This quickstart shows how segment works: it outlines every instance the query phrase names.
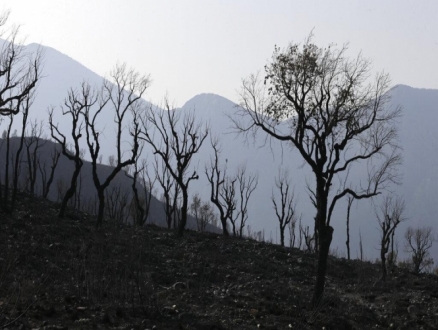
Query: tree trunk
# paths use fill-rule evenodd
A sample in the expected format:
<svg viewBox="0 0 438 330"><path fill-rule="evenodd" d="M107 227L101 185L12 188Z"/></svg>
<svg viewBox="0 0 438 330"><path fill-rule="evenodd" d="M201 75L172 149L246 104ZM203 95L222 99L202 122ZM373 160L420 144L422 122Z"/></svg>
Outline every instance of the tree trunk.
<svg viewBox="0 0 438 330"><path fill-rule="evenodd" d="M318 306L320 302L324 292L325 282L327 267L327 263L330 246L332 239L334 229L330 226L319 226L319 240L318 261L316 282L314 290L314 294L312 300L312 305L314 308Z"/></svg>
<svg viewBox="0 0 438 330"><path fill-rule="evenodd" d="M350 212L352 204L352 203L354 199L350 196L348 199L347 213L346 226L346 230L347 238L346 242L347 252L347 257L349 261L350 259Z"/></svg>
<svg viewBox="0 0 438 330"><path fill-rule="evenodd" d="M227 222L226 224L227 218L225 217L226 218L221 217L221 219L220 219L222 224L223 232L223 236L229 236L229 233L227 227Z"/></svg>
<svg viewBox="0 0 438 330"><path fill-rule="evenodd" d="M104 191L103 189L99 189L98 192L99 206L98 210L98 214L96 224L96 228L98 228L102 225L104 216L104 210L105 204Z"/></svg>
<svg viewBox="0 0 438 330"><path fill-rule="evenodd" d="M60 218L64 218L67 205L68 201L72 198L76 191L77 183L77 179L80 173L80 172L82 165L80 162L78 168L77 166L72 176L71 183L69 188L66 192L62 201L61 207L58 216Z"/></svg>
<svg viewBox="0 0 438 330"><path fill-rule="evenodd" d="M280 227L280 232L281 246L284 247L284 233L285 227L281 226Z"/></svg>
<svg viewBox="0 0 438 330"><path fill-rule="evenodd" d="M322 298L324 292L325 280L327 268L327 261L333 234L333 228L326 225L327 217L327 207L328 193L325 189L325 179L321 177L317 177L316 188L316 201L317 213L315 219L315 234L318 234L318 240L315 236L315 249L317 249L318 257L317 273L313 296L311 303L314 309L318 306Z"/></svg>
<svg viewBox="0 0 438 330"><path fill-rule="evenodd" d="M183 237L185 228L186 226L187 218L188 200L188 196L187 189L182 187L183 201L181 212L181 220L178 227L178 235L179 237Z"/></svg>
<svg viewBox="0 0 438 330"><path fill-rule="evenodd" d="M382 249L381 252L381 257L382 275L382 281L385 282L386 280L387 275L386 262L386 257L387 249Z"/></svg>

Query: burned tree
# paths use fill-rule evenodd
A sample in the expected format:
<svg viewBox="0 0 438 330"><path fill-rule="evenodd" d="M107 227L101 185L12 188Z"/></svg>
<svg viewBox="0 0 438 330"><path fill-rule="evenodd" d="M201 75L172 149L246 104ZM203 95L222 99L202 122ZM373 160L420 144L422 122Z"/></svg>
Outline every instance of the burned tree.
<svg viewBox="0 0 438 330"><path fill-rule="evenodd" d="M181 121L181 110L171 109L167 101L165 105L165 110L150 108L147 117L143 121L143 128L141 138L153 148L154 154L161 158L176 184L175 189L180 189L182 194L181 218L178 227L178 236L183 236L187 220L188 202L188 190L190 182L198 179L198 175L195 169L192 174L188 174L189 166L193 157L199 150L208 134L208 126L202 127L202 123L196 123L194 113L185 113ZM156 139L154 134L157 135Z"/></svg>
<svg viewBox="0 0 438 330"><path fill-rule="evenodd" d="M50 166L50 171L47 171L46 160L43 161L39 160L38 165L39 170L41 178L41 184L42 188L41 189L43 198L48 198L48 194L49 194L52 183L53 183L54 175L60 157L62 152L55 143L53 150L52 148L50 158L51 161Z"/></svg>
<svg viewBox="0 0 438 330"><path fill-rule="evenodd" d="M221 223L224 236L229 236L227 225L227 220L232 218L233 213L236 208L235 189L235 185L236 179L232 179L228 178L226 173L227 169L225 165L222 169L219 164L219 158L220 150L217 139L211 141L214 152L214 156L210 160L210 165L205 167L205 173L210 184L211 190L210 197L210 201L215 205L219 212L219 219ZM233 232L235 235L235 226Z"/></svg>
<svg viewBox="0 0 438 330"><path fill-rule="evenodd" d="M133 165L132 176L133 181L131 186L134 195L133 198L133 210L134 223L138 226L143 226L146 222L148 218L152 197L152 191L154 186L157 179L157 176L152 177L149 173L148 168L148 163L144 158L139 165L139 156L136 161ZM141 193L139 193L137 185L138 181L140 181L142 189ZM139 154L140 156L141 152L140 150Z"/></svg>
<svg viewBox="0 0 438 330"><path fill-rule="evenodd" d="M400 113L400 109L387 107L389 76L383 73L376 76L374 83L369 83L370 62L360 56L352 60L346 58L347 46L337 49L332 47L320 48L313 44L310 36L302 45L292 43L284 50L275 47L271 62L266 65L264 79L260 80L257 74L243 81L240 112L243 116L233 120L238 131L247 134L256 130L260 130L272 138L289 144L296 150L313 172L315 183L312 189L312 199L316 208L315 230L317 234L318 260L316 279L312 301L314 308L320 303L324 290L328 256L334 230L331 224L331 217L337 202L348 194L358 199L373 197L389 184L398 180L396 169L401 160L396 143L396 120ZM349 170L360 165L368 168L367 183L353 182L348 176Z"/></svg>
<svg viewBox="0 0 438 330"><path fill-rule="evenodd" d="M197 230L201 232L205 232L208 224L214 224L216 217L214 213L211 205L208 201L203 203L198 194L195 194L190 205L190 209L196 221L197 226Z"/></svg>
<svg viewBox="0 0 438 330"><path fill-rule="evenodd" d="M279 171L279 174L277 178L275 178L275 184L280 194L280 199L278 203L274 195L274 191L272 191L271 199L277 218L279 222L280 234L280 238L281 246L284 246L284 236L285 228L291 223L290 234L291 236L294 235L295 227L298 217L296 210L295 194L291 187L291 183L286 172ZM292 239L289 241L292 242Z"/></svg>
<svg viewBox="0 0 438 330"><path fill-rule="evenodd" d="M434 259L430 257L429 250L432 246L435 239L434 238L433 232L431 227L417 228L408 227L405 233L406 246L406 250L411 253L412 257L412 261L413 271L418 274L426 268L434 263Z"/></svg>
<svg viewBox="0 0 438 330"><path fill-rule="evenodd" d="M240 221L238 233L240 238L244 237L243 236L243 231L246 223L248 219L248 204L251 196L257 187L258 183L258 174L246 174L247 170L245 165L243 165L238 168L238 171L236 177L239 188L238 192L239 192L238 214L239 214Z"/></svg>
<svg viewBox="0 0 438 330"><path fill-rule="evenodd" d="M168 229L171 229L172 225L173 215L173 205L171 201L171 191L174 185L174 181L169 171L164 162L161 159L161 168L159 168L158 162L159 162L158 158L155 158L154 168L155 170L157 179L159 183L163 190L163 196L162 201L164 205L164 209L166 217L166 221Z"/></svg>
<svg viewBox="0 0 438 330"><path fill-rule="evenodd" d="M149 86L150 82L149 76L142 76L133 70L128 68L124 65L118 65L110 72L110 76L114 83L105 80L95 109L89 108L84 112L86 137L87 144L91 159L93 182L97 192L99 204L96 223L96 227L100 227L103 223L105 203L105 191L117 174L125 167L135 163L139 149L139 136L140 132L139 113L141 110L141 99L146 90ZM116 139L115 146L116 150L115 163L109 175L104 179L99 177L97 166L100 154L101 144L100 131L97 125L102 111L108 107L112 108L114 115L114 121L116 128ZM131 149L128 157L124 157L125 152L122 148L122 131L126 128L127 122L130 122L128 130L131 138ZM130 117L126 117L129 113Z"/></svg>
<svg viewBox="0 0 438 330"><path fill-rule="evenodd" d="M83 114L96 104L97 100L97 96L95 92L93 92L89 84L82 82L80 93L72 88L68 93L68 95L64 101L64 105L60 109L63 116L68 116L71 127L72 148L69 148L66 135L62 133L58 125L54 123L54 108L52 107L49 111L49 124L52 138L61 145L62 154L74 163L74 170L71 177L69 186L63 196L58 217L62 219L65 215L66 208L69 201L74 195L76 191L78 178L83 165L83 161L81 156L80 141L82 135L82 131L84 127Z"/></svg>
<svg viewBox="0 0 438 330"><path fill-rule="evenodd" d="M20 111L22 116L20 137L14 137L19 139L18 148L15 142L12 144L16 146L16 150L11 150L11 131L15 116L13 113L6 117L9 119L8 129L3 132L3 138L6 143L5 158L5 164L3 190L0 187L0 200L2 209L7 212L11 212L14 210L16 201L17 193L19 188L18 185L22 168L21 166L22 158L21 154L23 149L25 137L25 132L27 127L30 108L33 102L34 91L32 91L20 104ZM12 191L10 191L10 168L12 164Z"/></svg>
<svg viewBox="0 0 438 330"><path fill-rule="evenodd" d="M346 241L347 255L347 259L350 260L350 217L351 207L354 200L354 197L350 195L347 199L347 208L346 227L346 233L347 237Z"/></svg>
<svg viewBox="0 0 438 330"><path fill-rule="evenodd" d="M30 131L27 132L24 142L26 147L27 171L27 176L26 180L27 184L27 189L33 196L35 193L35 188L38 170L38 165L40 158L39 149L43 147L48 142L43 137L44 130L43 127L43 121L39 122L39 124L36 120L30 123Z"/></svg>
<svg viewBox="0 0 438 330"><path fill-rule="evenodd" d="M0 36L6 40L0 51L0 116L17 115L20 110L20 104L24 102L35 88L41 76L42 52L41 48L37 49L36 53L27 52L26 47L17 41L19 30L19 26L9 30L9 34L5 36L2 32ZM9 12L5 12L0 15L0 27L2 27L7 23Z"/></svg>
<svg viewBox="0 0 438 330"><path fill-rule="evenodd" d="M24 46L18 41L19 31L19 27L14 27L0 32L0 36L5 40L0 50L0 117L9 117L10 121L7 133L7 148L5 160L5 175L3 183L5 189L0 189L0 203L3 210L7 212L13 212L18 186L18 179L20 167L21 154L25 128L29 110L37 84L41 76L42 58L42 49L39 47L35 53L28 52ZM22 131L20 145L16 151L15 155L12 159L13 179L13 183L12 196L9 191L10 183L9 173L11 157L9 148L13 118L22 111L23 120L22 123ZM9 10L0 14L0 29L7 24L9 16Z"/></svg>
<svg viewBox="0 0 438 330"><path fill-rule="evenodd" d="M391 240L394 236L394 233L397 227L403 219L403 213L405 208L405 204L403 200L398 197L396 198L392 196L386 196L380 208L380 213L376 212L376 214L379 224L381 232L380 249L380 253L382 273L382 281L386 281L387 271L386 258L386 254L388 253Z"/></svg>

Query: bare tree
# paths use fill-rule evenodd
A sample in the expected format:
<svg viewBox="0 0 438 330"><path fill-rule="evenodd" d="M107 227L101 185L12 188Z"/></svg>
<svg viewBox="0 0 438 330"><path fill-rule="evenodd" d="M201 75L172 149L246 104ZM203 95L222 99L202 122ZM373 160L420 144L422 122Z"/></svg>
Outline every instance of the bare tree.
<svg viewBox="0 0 438 330"><path fill-rule="evenodd" d="M314 308L320 303L324 290L327 261L334 230L331 224L331 217L337 202L348 194L358 199L374 197L391 183L399 181L398 174L395 170L401 159L396 143L397 136L396 122L401 110L387 107L389 76L383 73L377 75L374 83L369 83L370 62L360 55L352 61L346 57L347 45L338 50L333 47L320 48L313 44L311 35L302 45L290 44L284 51L276 47L270 63L265 66L265 76L263 80L256 75L244 80L241 95L241 117L235 117L234 122L238 131L247 134L261 130L271 138L290 143L299 153L314 175L315 185L312 189L311 198L316 208L315 229L317 233L318 259L316 279L312 301ZM351 181L347 174L352 167L356 167L360 164L368 167L368 179L365 185Z"/></svg>
<svg viewBox="0 0 438 330"><path fill-rule="evenodd" d="M198 231L203 232L206 230L208 224L213 224L215 219L215 215L211 206L209 202L202 202L202 201L198 193L192 196L192 202L190 205L190 209L192 214L196 221Z"/></svg>
<svg viewBox="0 0 438 330"><path fill-rule="evenodd" d="M214 213L212 205L207 201L203 202L200 208L199 217L197 220L197 227L198 231L203 232L205 232L209 224L214 225L216 222L216 216Z"/></svg>
<svg viewBox="0 0 438 330"><path fill-rule="evenodd" d="M296 223L298 222L298 218L294 218L296 217L292 218L288 225L289 237L289 247L293 248L295 247L296 239Z"/></svg>
<svg viewBox="0 0 438 330"><path fill-rule="evenodd" d="M180 189L182 194L181 218L178 228L178 235L182 238L187 221L188 199L188 188L191 181L199 178L198 174L194 170L192 174L188 174L189 166L193 157L199 150L208 134L208 126L202 127L201 123L196 124L194 113L185 113L181 121L181 111L171 109L167 101L165 105L166 110L155 109L151 108L143 122L143 128L141 138L149 144L154 149L154 154L160 157L166 166L177 185L176 189ZM154 133L158 135L158 139L154 139Z"/></svg>
<svg viewBox="0 0 438 330"><path fill-rule="evenodd" d="M23 148L25 136L25 132L28 122L28 117L31 105L32 105L34 96L34 91L31 91L28 96L19 105L22 116L21 128L21 132L17 148L16 142L12 144L16 146L15 153L11 148L11 131L14 121L15 115L11 114L7 117L9 120L9 124L7 130L4 130L3 134L4 142L6 142L5 163L3 192L0 188L0 202L3 210L7 212L11 212L14 210L18 189L18 184L20 177L22 167L21 166L22 156L21 156ZM11 164L12 166L12 192L9 191L10 185L9 173Z"/></svg>
<svg viewBox="0 0 438 330"><path fill-rule="evenodd" d="M361 261L364 261L364 258L363 245L361 232L359 230L359 256Z"/></svg>
<svg viewBox="0 0 438 330"><path fill-rule="evenodd" d="M60 157L62 152L63 151L59 149L57 144L55 144L53 149L52 149L50 157L51 161L49 174L47 169L46 158L43 161L39 160L38 162L38 166L41 178L42 192L42 197L47 198L54 178L54 174Z"/></svg>
<svg viewBox="0 0 438 330"><path fill-rule="evenodd" d="M105 199L107 207L105 208L105 212L108 218L114 221L114 225L126 224L129 217L129 191L118 184L109 187L105 192Z"/></svg>
<svg viewBox="0 0 438 330"><path fill-rule="evenodd" d="M299 247L303 246L303 248L306 252L313 253L315 250L315 238L314 234L311 233L310 228L309 226L302 226L301 221L300 222L300 227L299 225L300 235L300 242ZM303 245L301 244L304 243Z"/></svg>
<svg viewBox="0 0 438 330"><path fill-rule="evenodd" d="M239 215L240 221L238 234L241 239L243 236L243 231L245 226L248 219L248 205L250 197L257 187L258 183L258 174L246 174L246 165L243 165L238 168L238 171L236 177L239 188Z"/></svg>
<svg viewBox="0 0 438 330"><path fill-rule="evenodd" d="M430 257L429 250L432 246L434 241L434 237L432 228L430 227L414 228L410 227L405 231L406 247L407 251L411 253L412 257L413 271L418 274L426 268L434 263L434 259Z"/></svg>
<svg viewBox="0 0 438 330"><path fill-rule="evenodd" d="M91 157L93 182L97 192L99 203L96 225L96 227L100 227L103 223L105 203L105 190L118 173L125 167L135 163L139 149L139 135L140 131L139 120L139 113L141 109L141 98L149 86L150 82L149 76L142 76L133 70L128 68L124 65L118 65L110 72L110 76L114 82L114 84L105 79L98 102L97 110L87 109L84 114L88 149ZM98 120L103 109L108 107L112 107L114 114L114 120L116 127L116 149L115 164L109 175L104 180L99 177L97 166L100 153L100 132L97 126ZM130 121L129 129L129 133L131 137L131 149L128 157L124 157L124 152L122 148L122 130L125 129L126 121ZM131 119L126 117L129 112L131 115Z"/></svg>
<svg viewBox="0 0 438 330"><path fill-rule="evenodd" d="M205 167L205 172L211 188L210 201L215 205L219 212L219 219L222 225L223 235L225 236L229 236L227 220L231 218L233 213L236 208L235 191L235 183L237 179L229 179L226 173L227 169L225 165L223 168L220 167L219 162L220 148L218 144L219 143L217 139L212 139L211 142L214 152L214 156L210 160L210 165ZM235 235L235 226L233 226L233 232Z"/></svg>
<svg viewBox="0 0 438 330"><path fill-rule="evenodd" d="M64 105L60 108L62 115L70 117L69 124L71 123L71 130L70 134L73 141L73 147L69 148L66 135L60 131L58 124L54 124L54 108L52 107L49 111L49 124L52 138L61 145L62 154L74 163L74 170L70 180L70 184L63 197L58 217L64 218L67 205L69 201L74 195L77 189L77 182L83 165L83 161L81 156L80 141L84 124L82 117L85 112L86 112L97 103L98 97L96 93L92 91L91 86L87 83L83 81L80 91L73 90L73 88L69 90L68 95L64 101Z"/></svg>
<svg viewBox="0 0 438 330"><path fill-rule="evenodd" d="M222 190L221 197L224 201L224 202L228 207L228 219L231 224L233 235L237 236L238 231L236 228L236 224L238 219L240 215L240 211L237 210L238 200L236 196L237 190L236 191L237 181L237 177L226 177Z"/></svg>
<svg viewBox="0 0 438 330"><path fill-rule="evenodd" d="M0 51L0 115L3 116L15 115L19 113L21 103L25 102L28 97L35 88L41 76L42 56L43 58L42 49L39 47L35 53L28 52L24 46L18 41L19 27L15 27L8 30L6 37L3 32L0 36L6 40ZM0 28L7 23L9 12L3 12L0 18Z"/></svg>
<svg viewBox="0 0 438 330"><path fill-rule="evenodd" d="M115 165L115 157L114 155L110 155L109 157L108 155L108 165L112 167L116 166Z"/></svg>
<svg viewBox="0 0 438 330"><path fill-rule="evenodd" d="M376 212L376 214L380 227L381 231L380 252L382 272L382 280L386 282L387 271L386 258L389 248L393 234L400 222L404 220L403 218L403 214L405 207L404 200L398 197L396 198L390 195L389 195L384 198L382 205L380 207L380 213Z"/></svg>
<svg viewBox="0 0 438 330"><path fill-rule="evenodd" d="M163 190L163 197L162 201L164 205L164 209L166 216L166 221L168 229L171 229L172 225L173 216L173 205L171 201L171 190L174 184L174 181L165 163L161 159L161 168L159 168L158 162L158 158L155 158L154 169L155 167L156 176L159 183Z"/></svg>
<svg viewBox="0 0 438 330"><path fill-rule="evenodd" d="M284 246L284 235L285 229L291 222L294 230L298 217L296 210L296 205L294 192L291 188L291 183L288 176L288 172L283 172L280 170L277 178L275 178L275 184L277 188L280 193L280 200L281 201L277 202L273 190L272 193L271 198L276 215L279 222L280 234L280 240L281 246Z"/></svg>
<svg viewBox="0 0 438 330"><path fill-rule="evenodd" d="M10 202L10 168L11 158L10 160L11 154L11 131L14 119L14 115L10 114L8 117L9 121L7 128L6 138L5 159L6 159L4 172L3 183L3 192L0 188L0 197L2 208L5 212L11 213L14 210ZM18 175L18 168L16 172L16 175ZM17 157L20 157L19 153ZM1 189L1 184L0 187Z"/></svg>
<svg viewBox="0 0 438 330"><path fill-rule="evenodd" d="M28 172L26 181L27 183L27 189L32 195L35 194L35 188L38 170L38 165L40 157L39 153L39 149L43 147L47 142L47 140L43 139L44 128L43 125L43 121L38 122L37 120L30 123L30 131L28 131L24 140L26 148L27 168Z"/></svg>
<svg viewBox="0 0 438 330"><path fill-rule="evenodd" d="M354 197L350 195L349 194L347 201L347 209L346 228L346 233L347 237L346 241L347 253L347 259L350 260L350 213L352 204L354 200Z"/></svg>
<svg viewBox="0 0 438 330"><path fill-rule="evenodd" d="M139 165L139 161L138 157L136 161L133 165L132 188L134 196L133 195L134 210L135 208L134 217L134 223L138 226L142 226L146 223L149 213L152 197L152 193L155 183L157 179L157 176L151 176L148 169L148 165L147 160L143 159ZM141 194L139 194L137 186L137 181L140 181L142 189ZM141 153L139 151L139 156Z"/></svg>

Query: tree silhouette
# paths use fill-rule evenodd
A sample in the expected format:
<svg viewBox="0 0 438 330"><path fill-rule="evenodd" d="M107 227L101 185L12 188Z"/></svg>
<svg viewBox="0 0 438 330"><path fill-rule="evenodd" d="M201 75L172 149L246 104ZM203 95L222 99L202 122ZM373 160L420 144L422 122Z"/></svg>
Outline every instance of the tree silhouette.
<svg viewBox="0 0 438 330"><path fill-rule="evenodd" d="M103 223L105 203L105 191L115 177L123 168L135 163L139 151L140 115L139 113L142 109L141 98L149 86L150 82L149 76L142 76L134 70L127 68L125 64L118 65L110 72L110 76L114 83L105 80L95 108L88 109L84 112L86 137L88 149L91 157L93 182L97 192L99 204L96 223L96 227L100 227ZM97 125L103 110L109 108L113 110L116 129L116 153L114 166L106 178L99 177L97 166L100 154L100 131ZM123 131L128 120L129 124L128 130L131 138L131 149L128 156L124 156L125 154L122 149L122 129ZM132 117L127 118L128 112Z"/></svg>
<svg viewBox="0 0 438 330"><path fill-rule="evenodd" d="M315 308L321 300L324 290L328 255L334 229L331 225L331 216L337 202L348 194L358 199L373 197L389 184L398 181L398 176L395 170L401 159L396 143L397 136L395 119L399 116L400 110L387 107L389 76L383 73L377 75L374 82L369 82L370 62L360 56L351 60L346 57L347 46L337 49L330 47L322 49L313 44L311 36L302 45L290 44L284 51L276 47L270 63L265 66L265 75L263 80L256 74L244 80L241 93L241 106L234 120L235 126L239 132L246 134L260 130L272 138L289 144L295 148L313 172L315 185L311 190L311 198L316 210L315 222L316 244L318 251L318 264L312 304ZM368 167L368 179L366 184L353 184L348 175L352 167L361 163Z"/></svg>
<svg viewBox="0 0 438 330"><path fill-rule="evenodd" d="M188 202L188 189L189 185L192 180L197 180L199 176L195 170L192 174L188 174L189 166L193 157L199 150L208 134L208 126L203 128L201 123L196 123L195 118L193 113L185 113L181 122L181 110L172 109L166 100L165 106L165 110L150 108L147 117L143 121L143 129L140 138L142 139L152 147L155 155L161 158L169 172L175 181L177 186L175 189L180 189L182 194L181 218L178 227L178 236L183 236L187 220ZM157 136L156 140L154 137L154 132Z"/></svg>

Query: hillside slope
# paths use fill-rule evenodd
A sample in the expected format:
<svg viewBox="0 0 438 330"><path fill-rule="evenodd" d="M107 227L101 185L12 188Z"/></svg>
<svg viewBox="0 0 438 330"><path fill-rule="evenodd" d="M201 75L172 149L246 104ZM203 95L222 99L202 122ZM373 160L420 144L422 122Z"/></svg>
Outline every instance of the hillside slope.
<svg viewBox="0 0 438 330"><path fill-rule="evenodd" d="M172 232L152 226L142 228L118 227L107 223L97 232L86 214L81 214L80 220L69 219L59 220L56 216L57 204L20 193L18 211L12 216L0 213L0 327L11 329L241 329L407 329L436 329L438 325L438 277L431 275L413 275L396 268L385 285L379 282L379 267L373 264L330 257L329 262L326 292L320 307L314 311L308 309L316 263L316 256L293 249L247 240L227 238L213 234L188 233L180 240Z"/></svg>
<svg viewBox="0 0 438 330"><path fill-rule="evenodd" d="M91 214L97 214L97 195L92 178L92 164L84 159L77 185L77 196L71 199L71 203L76 199L75 207L81 210L85 210ZM74 170L74 163L62 154L59 160L54 175L53 181L48 196L48 200L60 202L64 195L65 191L69 186L72 174ZM126 193L128 204L124 213L129 216L129 206L133 198L132 185L132 178L123 170L116 175L116 176L107 189L106 196L113 195L113 197L119 190L122 197ZM163 227L167 226L163 203L152 195L149 216L146 223L157 225ZM51 163L51 155L54 149L61 150L60 145L48 140L41 139L40 146L38 150L38 156L43 169L44 167L49 174ZM26 149L25 146L21 156L21 161L19 185L24 191L28 180L28 167L26 155ZM4 177L6 157L5 156L6 144L4 140L0 138L0 176L2 181ZM99 176L103 179L107 177L114 168L104 164L97 164ZM42 194L42 178L40 170L37 170L37 174L35 192L38 196ZM11 138L10 145L11 151L14 155L19 143L19 137ZM193 217L189 215L187 226L188 229L197 229L196 221ZM213 232L222 232L216 227L208 224L206 230ZM139 181L137 187L141 199L145 190ZM108 201L122 202L122 200L112 200L108 199L106 208L112 207L114 205L108 205ZM30 149L32 154L35 143ZM95 219L90 217L90 222ZM133 220L128 217L129 222Z"/></svg>

